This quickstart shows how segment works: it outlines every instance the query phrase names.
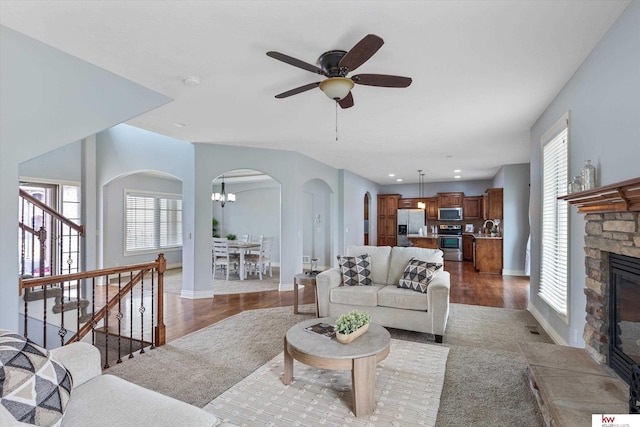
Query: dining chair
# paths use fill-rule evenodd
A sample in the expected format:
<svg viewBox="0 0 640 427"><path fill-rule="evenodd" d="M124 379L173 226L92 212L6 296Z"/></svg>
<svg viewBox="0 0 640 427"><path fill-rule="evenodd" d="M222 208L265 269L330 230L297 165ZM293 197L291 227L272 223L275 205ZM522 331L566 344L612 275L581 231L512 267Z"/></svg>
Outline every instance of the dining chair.
<svg viewBox="0 0 640 427"><path fill-rule="evenodd" d="M270 277L272 277L271 259L271 253L273 242L273 238L262 238L261 241L259 250L257 254L252 253L245 256L245 262L249 268L246 270L250 271L253 267L253 271L258 273L260 280L262 280L262 276L266 273L268 267Z"/></svg>
<svg viewBox="0 0 640 427"><path fill-rule="evenodd" d="M218 268L226 270L226 280L229 280L229 271L233 265L238 272L239 255L230 253L228 245L228 238L212 238L213 252L213 257L214 279L216 271Z"/></svg>
<svg viewBox="0 0 640 427"><path fill-rule="evenodd" d="M248 234L241 234L243 235L238 235L236 240L241 243L248 243L250 240L250 235Z"/></svg>

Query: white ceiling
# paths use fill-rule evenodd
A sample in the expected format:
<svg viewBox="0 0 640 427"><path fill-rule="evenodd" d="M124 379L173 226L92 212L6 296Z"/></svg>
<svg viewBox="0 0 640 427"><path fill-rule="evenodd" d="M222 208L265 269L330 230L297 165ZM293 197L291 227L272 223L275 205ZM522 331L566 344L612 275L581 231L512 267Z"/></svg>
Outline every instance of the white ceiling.
<svg viewBox="0 0 640 427"><path fill-rule="evenodd" d="M54 47L175 99L172 103L131 120L129 124L186 141L280 149L297 151L337 168L343 168L381 184L396 183L390 172L410 183L418 182L418 169L424 169L426 182L453 180L454 169L461 169L462 180L491 179L502 165L529 162L529 129L623 10L630 0L362 1L139 1L24 1L0 0L0 23ZM348 50L368 33L380 35L386 44L354 73L398 74L413 78L413 84L404 90L356 85L353 91L355 107L337 112L338 141L336 141L336 105L317 89L280 100L273 95L323 78L265 56L267 51L275 50L313 64L321 53L333 49ZM185 76L197 76L201 84L192 88L182 83Z"/></svg>

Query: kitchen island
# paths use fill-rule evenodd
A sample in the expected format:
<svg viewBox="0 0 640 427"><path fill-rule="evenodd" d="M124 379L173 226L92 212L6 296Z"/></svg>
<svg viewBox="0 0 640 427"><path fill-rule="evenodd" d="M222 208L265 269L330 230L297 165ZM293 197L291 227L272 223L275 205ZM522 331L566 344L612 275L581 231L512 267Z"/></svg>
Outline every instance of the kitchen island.
<svg viewBox="0 0 640 427"><path fill-rule="evenodd" d="M502 274L503 264L503 239L502 235L492 236L490 234L476 233L464 233L463 238L470 236L472 240L473 249L471 258L474 264L475 270L481 273L485 273Z"/></svg>
<svg viewBox="0 0 640 427"><path fill-rule="evenodd" d="M434 249L438 249L438 234L428 233L425 235L411 234L406 236L410 240L414 247L427 248Z"/></svg>

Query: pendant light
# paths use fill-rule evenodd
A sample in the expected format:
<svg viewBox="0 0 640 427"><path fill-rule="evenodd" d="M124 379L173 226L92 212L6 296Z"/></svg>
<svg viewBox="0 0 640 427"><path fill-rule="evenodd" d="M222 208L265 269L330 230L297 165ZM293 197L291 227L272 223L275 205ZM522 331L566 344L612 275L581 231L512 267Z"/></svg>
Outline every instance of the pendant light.
<svg viewBox="0 0 640 427"><path fill-rule="evenodd" d="M418 183L419 189L419 198L424 198L423 189L424 178L424 174L421 169L419 171L418 169L419 179ZM426 209L426 205L424 201L419 201L416 206L420 209Z"/></svg>
<svg viewBox="0 0 640 427"><path fill-rule="evenodd" d="M221 192L214 192L212 195L212 200L220 203L220 204L223 209L226 203L232 203L236 201L236 195L232 193L226 193L225 188L224 176L222 176Z"/></svg>

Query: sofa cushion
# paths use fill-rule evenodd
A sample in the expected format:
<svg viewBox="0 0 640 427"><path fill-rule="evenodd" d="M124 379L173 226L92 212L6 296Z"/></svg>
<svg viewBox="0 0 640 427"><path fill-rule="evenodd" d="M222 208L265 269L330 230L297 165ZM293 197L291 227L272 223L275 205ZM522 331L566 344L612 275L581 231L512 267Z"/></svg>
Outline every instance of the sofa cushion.
<svg viewBox="0 0 640 427"><path fill-rule="evenodd" d="M442 268L443 264L424 261L412 258L406 266L403 274L398 283L398 287L405 288L424 293L426 293L429 282L433 279Z"/></svg>
<svg viewBox="0 0 640 427"><path fill-rule="evenodd" d="M370 272L371 260L369 255L359 255L357 256L338 256L338 260L343 280L343 284L350 286L371 286L373 283L370 277Z"/></svg>
<svg viewBox="0 0 640 427"><path fill-rule="evenodd" d="M386 285L373 285L371 286L340 286L332 289L330 293L330 301L333 303L374 307L378 305L378 291Z"/></svg>
<svg viewBox="0 0 640 427"><path fill-rule="evenodd" d="M354 246L352 245L347 247L346 254L348 256L369 255L371 259L371 278L374 284L386 284L387 277L389 266L389 262L391 251L391 247L387 246Z"/></svg>
<svg viewBox="0 0 640 427"><path fill-rule="evenodd" d="M218 426L221 421L213 414L194 406L142 387L112 375L106 374L94 378L75 389L63 421L63 425L76 426L90 425L90 420L99 420L99 425L110 426L139 426L172 427L177 425L186 426Z"/></svg>
<svg viewBox="0 0 640 427"><path fill-rule="evenodd" d="M391 285L397 285L409 261L414 257L424 261L443 264L443 252L438 249L434 249L411 247L393 247L390 256L390 264L388 270L388 275L385 282L376 282L374 279L374 283L383 283Z"/></svg>
<svg viewBox="0 0 640 427"><path fill-rule="evenodd" d="M409 289L400 288L395 285L387 285L378 292L378 305L381 306L408 310L427 311L428 305L427 294L419 293Z"/></svg>
<svg viewBox="0 0 640 427"><path fill-rule="evenodd" d="M72 378L64 366L53 357L49 351L18 334L5 330L0 330L0 413L0 419L5 420L12 418L16 421L39 426L59 426L70 398L72 386Z"/></svg>

